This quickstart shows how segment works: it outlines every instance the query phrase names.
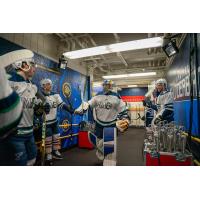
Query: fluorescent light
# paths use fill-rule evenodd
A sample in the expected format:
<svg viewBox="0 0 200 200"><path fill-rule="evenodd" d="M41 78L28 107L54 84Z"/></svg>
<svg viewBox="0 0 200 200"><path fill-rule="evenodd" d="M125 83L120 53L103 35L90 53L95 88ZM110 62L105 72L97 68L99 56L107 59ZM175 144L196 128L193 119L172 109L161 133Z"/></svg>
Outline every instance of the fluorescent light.
<svg viewBox="0 0 200 200"><path fill-rule="evenodd" d="M68 52L64 53L63 55L70 59L74 59L86 57L99 55L112 53L119 52L127 51L132 50L136 50L149 48L162 47L163 43L163 38L161 37L153 37L155 38L150 38L138 40L131 41L127 42L117 43L108 45L100 46L84 49Z"/></svg>
<svg viewBox="0 0 200 200"><path fill-rule="evenodd" d="M135 87L139 87L136 85L128 85L129 88Z"/></svg>
<svg viewBox="0 0 200 200"><path fill-rule="evenodd" d="M145 73L137 73L131 74L127 74L128 77L135 77L148 76L156 75L156 72L145 72L147 73L143 72Z"/></svg>
<svg viewBox="0 0 200 200"><path fill-rule="evenodd" d="M163 38L159 37L153 37L155 38L150 38L138 40L130 41L128 42L118 43L110 45L109 44L109 49L113 52L119 52L133 50L144 49L154 47L161 47L163 43Z"/></svg>
<svg viewBox="0 0 200 200"><path fill-rule="evenodd" d="M141 77L152 76L156 75L156 72L148 72L144 73L140 73L128 74L117 75L113 75L101 76L105 79L115 79L122 78L137 77Z"/></svg>
<svg viewBox="0 0 200 200"><path fill-rule="evenodd" d="M127 78L128 77L127 74L123 74L125 75L114 75L102 76L104 79L112 79L123 78Z"/></svg>

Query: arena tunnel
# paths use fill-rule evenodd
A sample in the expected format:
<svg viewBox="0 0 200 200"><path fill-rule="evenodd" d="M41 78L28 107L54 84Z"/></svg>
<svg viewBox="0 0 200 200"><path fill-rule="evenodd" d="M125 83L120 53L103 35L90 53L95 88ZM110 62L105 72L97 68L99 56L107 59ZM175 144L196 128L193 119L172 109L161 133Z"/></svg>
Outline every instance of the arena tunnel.
<svg viewBox="0 0 200 200"><path fill-rule="evenodd" d="M200 164L200 118L199 89L200 69L199 65L200 55L200 34L195 33L51 33L0 33L0 67L1 73L0 80L5 81L5 77L8 77L8 83L0 82L7 92L0 94L1 121L0 126L1 137L0 154L1 165L23 165L86 166L105 166L109 165L122 166L188 166ZM27 60L25 53L26 49L32 52L31 61ZM40 115L36 115L34 109L36 104L41 108ZM23 149L12 148L19 143L25 145ZM29 62L34 62L34 74L30 75L29 70L33 68ZM27 154L22 162L15 161L21 159L22 154ZM50 92L46 91L46 84L50 84ZM13 120L12 116L19 116L18 122ZM41 103L36 103L35 98L40 99ZM36 96L39 92L43 97ZM20 100L23 104L20 110ZM33 103L28 104L29 100ZM13 157L17 154L18 158Z"/></svg>

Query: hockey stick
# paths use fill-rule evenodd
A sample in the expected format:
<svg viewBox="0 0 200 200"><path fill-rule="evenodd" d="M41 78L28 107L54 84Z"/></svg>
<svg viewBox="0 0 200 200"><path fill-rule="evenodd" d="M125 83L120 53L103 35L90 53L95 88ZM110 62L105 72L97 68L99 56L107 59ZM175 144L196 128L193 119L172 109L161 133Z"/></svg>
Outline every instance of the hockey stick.
<svg viewBox="0 0 200 200"><path fill-rule="evenodd" d="M64 127L75 126L79 126L79 124L66 124L64 125L59 125L59 127Z"/></svg>
<svg viewBox="0 0 200 200"><path fill-rule="evenodd" d="M80 84L78 88L80 93L81 100L82 110L83 110L84 105L83 107L84 97L84 96L86 89L87 84L86 86L87 82L87 76L84 84L83 92L82 90L81 92L81 89ZM81 114L84 115L84 114L85 113Z"/></svg>
<svg viewBox="0 0 200 200"><path fill-rule="evenodd" d="M45 165L45 161L46 147L45 148L46 144L45 146L46 132L46 114L47 113L43 112L43 117L42 115L43 120L42 127L42 137L41 152L41 156L42 154L41 159L41 165L44 166Z"/></svg>

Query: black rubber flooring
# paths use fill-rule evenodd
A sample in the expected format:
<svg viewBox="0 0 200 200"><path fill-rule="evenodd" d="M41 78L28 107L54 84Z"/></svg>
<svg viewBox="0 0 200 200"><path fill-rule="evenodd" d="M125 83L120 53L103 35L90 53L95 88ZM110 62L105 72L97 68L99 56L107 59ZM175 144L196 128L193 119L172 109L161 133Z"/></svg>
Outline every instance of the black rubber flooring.
<svg viewBox="0 0 200 200"><path fill-rule="evenodd" d="M143 160L143 155L142 150L145 131L143 128L136 128L130 127L126 133L120 134L119 133L118 139L117 150L118 148L117 155L117 165L120 166L142 166L144 165ZM91 150L75 147L72 148L67 150L63 152L62 151L63 159L63 160L56 161L54 162L54 166L102 166L102 161L98 160L95 154L95 150Z"/></svg>

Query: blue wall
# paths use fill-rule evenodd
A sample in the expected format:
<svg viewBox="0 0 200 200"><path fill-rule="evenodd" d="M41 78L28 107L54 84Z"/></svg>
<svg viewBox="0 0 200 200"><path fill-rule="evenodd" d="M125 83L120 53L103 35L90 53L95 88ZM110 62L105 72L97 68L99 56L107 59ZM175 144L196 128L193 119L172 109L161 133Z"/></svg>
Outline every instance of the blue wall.
<svg viewBox="0 0 200 200"><path fill-rule="evenodd" d="M117 92L121 95L119 96L143 96L147 93L148 89L149 88L145 87L143 88L124 88L120 91ZM103 91L103 87L101 86L97 86L99 87L94 87L94 92L95 94L99 92L102 92Z"/></svg>
<svg viewBox="0 0 200 200"><path fill-rule="evenodd" d="M96 86L98 87L93 87L93 94L96 95L98 93L103 91L103 86Z"/></svg>
<svg viewBox="0 0 200 200"><path fill-rule="evenodd" d="M90 98L89 77L85 76L80 73L69 68L63 69L57 69L58 63L36 53L34 53L34 58L35 62L39 65L33 78L33 83L37 85L40 90L40 80L44 78L50 78L53 83L53 92L59 93L65 103L66 102L68 105L68 100L72 103L73 108L77 108L81 103L81 91L84 92L83 98L85 102ZM69 123L78 124L83 120L88 120L88 115L80 116L71 116L68 112L58 110L58 114L59 124L63 124L63 121L67 119ZM22 49L24 48L6 40L0 37L0 56L8 52L16 50ZM73 137L71 138L62 140L62 148L66 148L77 144L77 137ZM70 135L79 131L77 126L75 126L66 130L59 128L59 132L61 133L61 136ZM62 87L64 83L68 83L71 89L71 95L68 99L64 96L62 91ZM86 83L86 87L84 87L85 85Z"/></svg>
<svg viewBox="0 0 200 200"><path fill-rule="evenodd" d="M200 131L198 127L200 123L199 120L199 113L197 105L197 90L196 88L198 83L196 81L195 68L195 64L194 66L195 59L194 57L190 57L190 45L194 46L192 42L191 44L191 39L189 34L187 34L187 36L181 48L179 53L175 58L168 72L167 78L171 89L172 89L174 96L175 104L174 102L175 112L175 120L178 124L183 125L184 125L187 131L189 131L190 117L190 107L191 103L190 92L190 58L191 58L192 73L193 87L193 94L194 96L192 112L193 112L192 129L192 135L199 137L200 135ZM199 42L200 36L198 33L198 48L200 51L200 44ZM200 77L200 73L197 74L199 78ZM198 57L200 61L200 53ZM200 71L200 67L198 67L199 72L200 72Z"/></svg>
<svg viewBox="0 0 200 200"><path fill-rule="evenodd" d="M143 96L147 93L148 89L149 88L125 88L120 91L119 92L120 95L123 96Z"/></svg>

